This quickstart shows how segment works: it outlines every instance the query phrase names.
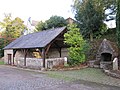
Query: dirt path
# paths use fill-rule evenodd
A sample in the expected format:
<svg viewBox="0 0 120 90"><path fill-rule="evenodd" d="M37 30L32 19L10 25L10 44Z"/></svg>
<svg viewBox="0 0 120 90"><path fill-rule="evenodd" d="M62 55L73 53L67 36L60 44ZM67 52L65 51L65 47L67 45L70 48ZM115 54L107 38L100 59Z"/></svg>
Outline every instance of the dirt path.
<svg viewBox="0 0 120 90"><path fill-rule="evenodd" d="M108 85L104 85L97 83L93 83L85 81L78 80L73 82L70 82L59 79L48 77L48 75L38 72L37 72L22 70L10 67L11 66L6 66L2 65L2 67L0 64L0 90L120 90L120 87L117 87Z"/></svg>

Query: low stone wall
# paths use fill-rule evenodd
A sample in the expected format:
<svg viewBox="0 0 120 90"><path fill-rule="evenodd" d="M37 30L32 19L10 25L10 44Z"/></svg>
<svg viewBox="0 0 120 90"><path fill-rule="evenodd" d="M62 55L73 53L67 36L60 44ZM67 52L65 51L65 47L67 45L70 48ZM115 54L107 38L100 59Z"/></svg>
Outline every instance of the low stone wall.
<svg viewBox="0 0 120 90"><path fill-rule="evenodd" d="M46 62L47 66L46 64L47 68L51 68L59 66L64 66L64 58L49 58L51 59L46 59L47 64Z"/></svg>
<svg viewBox="0 0 120 90"><path fill-rule="evenodd" d="M29 68L37 69L41 69L42 65L43 67L43 63L42 59L32 58L26 58L26 67ZM24 64L24 58L19 58L21 59L17 60L17 66L20 67L25 67Z"/></svg>
<svg viewBox="0 0 120 90"><path fill-rule="evenodd" d="M108 75L113 77L118 78L120 79L120 71L116 71L106 70L104 68L104 72ZM119 73L118 74L118 72L119 72Z"/></svg>
<svg viewBox="0 0 120 90"><path fill-rule="evenodd" d="M97 60L90 60L92 61L88 61L88 66L91 67L96 68L100 68L99 61Z"/></svg>
<svg viewBox="0 0 120 90"><path fill-rule="evenodd" d="M17 66L20 67L25 67L35 69L41 69L43 66L43 60L42 59L32 58L26 58L26 66L24 66L24 58L19 58L21 59L17 60ZM64 64L64 58L49 58L51 59L46 59L46 66L45 64L46 68L50 68L50 69L54 67L61 66L65 65Z"/></svg>

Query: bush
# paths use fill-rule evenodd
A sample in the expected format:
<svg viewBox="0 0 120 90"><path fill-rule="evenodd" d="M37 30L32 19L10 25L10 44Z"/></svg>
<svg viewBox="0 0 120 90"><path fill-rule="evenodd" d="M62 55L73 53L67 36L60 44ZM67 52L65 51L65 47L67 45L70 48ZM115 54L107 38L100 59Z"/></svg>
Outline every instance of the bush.
<svg viewBox="0 0 120 90"><path fill-rule="evenodd" d="M65 33L64 38L65 36L65 41L63 41L71 47L69 49L68 47L69 53L69 64L72 65L77 65L86 61L86 57L85 52L86 52L88 48L87 49L88 46L86 42L83 38L81 34L80 33L80 29L76 27L78 26L74 24L70 25L68 25L68 31L69 32Z"/></svg>

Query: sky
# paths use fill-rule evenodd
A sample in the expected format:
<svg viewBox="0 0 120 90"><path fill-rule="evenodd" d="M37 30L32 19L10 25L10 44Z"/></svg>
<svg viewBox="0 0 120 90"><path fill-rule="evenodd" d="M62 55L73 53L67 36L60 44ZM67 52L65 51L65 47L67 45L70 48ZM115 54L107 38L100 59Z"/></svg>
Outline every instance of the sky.
<svg viewBox="0 0 120 90"><path fill-rule="evenodd" d="M61 16L65 18L65 19L69 17L74 18L74 14L73 14L71 5L73 4L73 0L0 0L0 22L4 17L4 13L11 13L13 18L18 17L20 17L25 23L26 24L27 24L28 18L31 17L31 20L42 21L40 20L44 21L47 20L53 15ZM108 27L115 27L115 21L110 21L112 22L107 22Z"/></svg>
<svg viewBox="0 0 120 90"><path fill-rule="evenodd" d="M49 19L52 15L56 15L64 17L65 19L69 17L73 18L74 16L73 12L72 14L72 10L71 6L73 2L71 1L73 0L0 0L0 19L1 21L4 17L4 13L11 13L13 18L18 17L20 17L22 20L27 21L30 16L32 20L41 21L41 20L44 21Z"/></svg>

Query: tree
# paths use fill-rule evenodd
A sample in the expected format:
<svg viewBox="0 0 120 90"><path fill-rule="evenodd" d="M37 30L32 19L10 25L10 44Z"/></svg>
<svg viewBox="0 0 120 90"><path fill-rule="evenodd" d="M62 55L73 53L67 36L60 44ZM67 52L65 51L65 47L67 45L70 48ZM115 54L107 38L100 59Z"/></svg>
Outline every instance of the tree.
<svg viewBox="0 0 120 90"><path fill-rule="evenodd" d="M3 49L5 45L4 44L5 41L4 38L0 38L0 58L4 56L4 50Z"/></svg>
<svg viewBox="0 0 120 90"><path fill-rule="evenodd" d="M93 41L93 37L96 37L94 36L97 32L97 34L101 34L101 29L102 31L101 27L105 27L103 28L106 29L105 24L102 22L104 21L106 17L105 14L105 10L111 7L109 6L113 4L111 3L115 0L74 0L74 3L73 8L75 12L75 17L78 22L79 22L78 24L81 30L81 33L86 37L88 37L89 36L91 41Z"/></svg>
<svg viewBox="0 0 120 90"><path fill-rule="evenodd" d="M67 49L69 50L70 63L68 64L73 65L78 65L83 62L85 62L86 58L85 60L85 52L87 48L86 47L87 43L86 45L86 41L85 41L80 33L80 29L76 27L78 26L74 24L70 24L72 25L68 25L68 29L67 33L64 34L65 41L63 41L71 47Z"/></svg>
<svg viewBox="0 0 120 90"><path fill-rule="evenodd" d="M120 0L117 0L117 10L116 23L116 30L117 32L116 31L117 37L117 41L119 49L120 49Z"/></svg>
<svg viewBox="0 0 120 90"><path fill-rule="evenodd" d="M63 17L59 16L54 16L50 17L50 19L46 21L47 25L47 28L54 28L59 27L66 26L66 21Z"/></svg>
<svg viewBox="0 0 120 90"><path fill-rule="evenodd" d="M2 33L1 31L0 36L2 36L0 39L0 57L4 56L3 55L3 47L4 47L11 42L17 38L22 35L23 32L26 27L23 23L23 21L18 17L16 17L13 21L11 18L11 14L5 14L5 17L1 23L0 21L0 25L2 29Z"/></svg>
<svg viewBox="0 0 120 90"><path fill-rule="evenodd" d="M48 29L47 28L46 22L44 22L40 21L35 28L36 28L36 31L40 31Z"/></svg>
<svg viewBox="0 0 120 90"><path fill-rule="evenodd" d="M63 17L59 16L51 16L50 19L49 19L44 22L40 21L36 27L36 30L39 31L48 29L53 28L65 26L67 25L66 21Z"/></svg>
<svg viewBox="0 0 120 90"><path fill-rule="evenodd" d="M24 30L26 27L23 23L25 23L18 17L17 17L13 20L11 19L11 15L9 14L4 16L6 17L3 19L3 22L0 22L0 26L1 26L3 31L2 34L2 35L7 37L8 38L17 38L22 35Z"/></svg>

